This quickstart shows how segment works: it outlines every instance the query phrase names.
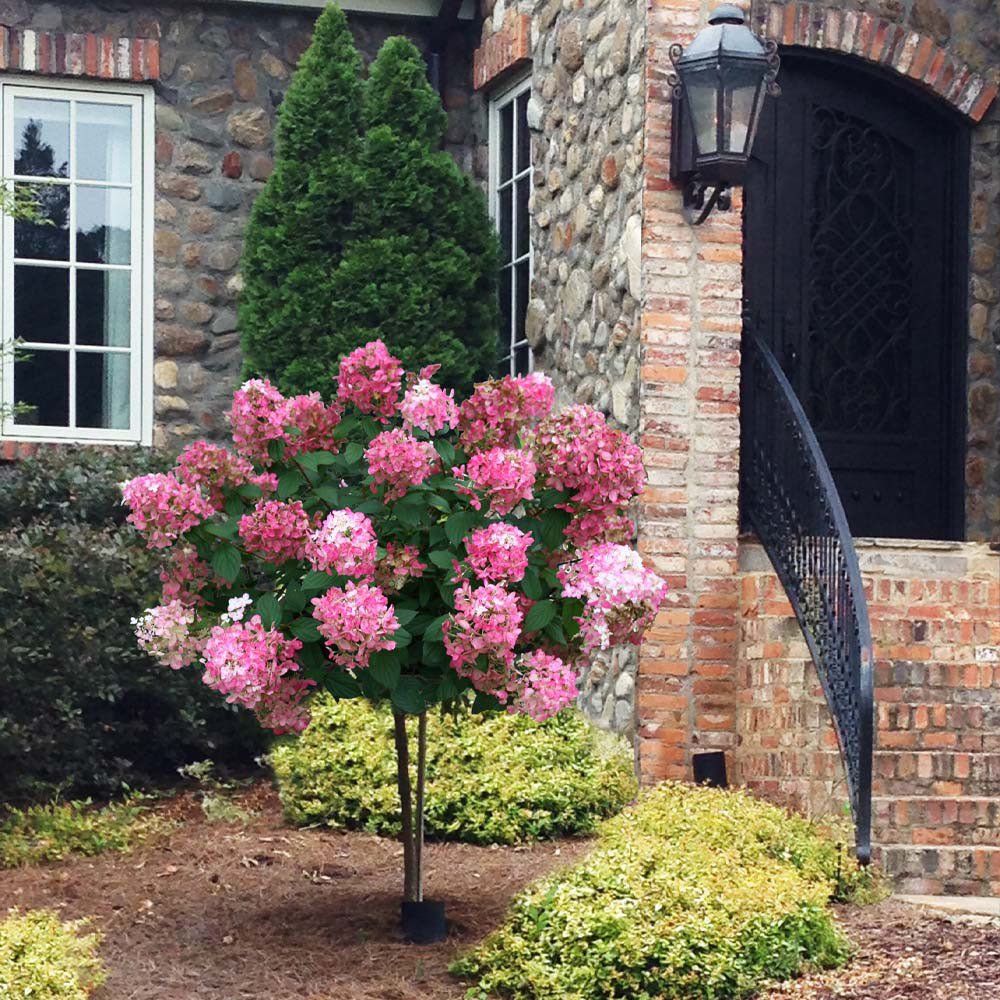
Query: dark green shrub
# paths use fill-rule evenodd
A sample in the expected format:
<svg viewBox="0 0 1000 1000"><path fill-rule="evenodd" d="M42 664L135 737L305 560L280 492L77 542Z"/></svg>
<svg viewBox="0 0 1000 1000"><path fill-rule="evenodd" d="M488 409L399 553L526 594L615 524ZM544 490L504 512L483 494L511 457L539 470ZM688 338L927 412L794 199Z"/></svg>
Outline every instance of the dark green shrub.
<svg viewBox="0 0 1000 1000"><path fill-rule="evenodd" d="M497 316L496 292L497 244L481 192L440 147L447 119L427 79L425 62L411 42L401 38L388 39L372 66L370 78L362 88L359 59L344 14L331 7L317 21L314 37L279 112L275 171L257 200L247 232L243 268L246 285L240 313L247 373L268 376L285 392L333 391L331 379L340 356L377 337L413 371L433 362L442 366L438 381L466 390L492 367Z"/></svg>
<svg viewBox="0 0 1000 1000"><path fill-rule="evenodd" d="M122 515L118 482L163 461L152 455L66 449L24 462L0 481L0 506L5 522L0 545L0 801L20 801L54 794L108 795L122 788L175 779L177 766L208 757L233 766L247 767L264 746L258 729L203 687L195 669L173 672L151 661L136 645L131 619L159 598L159 555L146 549L137 533L118 522Z"/></svg>
<svg viewBox="0 0 1000 1000"><path fill-rule="evenodd" d="M453 965L453 972L476 983L469 996L498 995L535 1000L590 1000L595 997L628 1000L730 1000L751 995L769 981L792 977L805 966L833 967L845 959L847 950L827 907L843 865L835 846L816 827L742 793L668 784L646 793L639 804L604 825L596 851L574 867L541 880L515 899L505 925Z"/></svg>
<svg viewBox="0 0 1000 1000"><path fill-rule="evenodd" d="M543 725L521 716L464 714L456 718L428 716L427 837L482 844L511 843L532 839L593 832L599 820L618 812L636 792L631 751L621 742L598 732L576 712L565 712ZM322 698L315 701L312 725L300 738L280 742L271 756L287 818L297 824L324 823L385 834L397 833L399 808L390 711L377 711L362 702Z"/></svg>

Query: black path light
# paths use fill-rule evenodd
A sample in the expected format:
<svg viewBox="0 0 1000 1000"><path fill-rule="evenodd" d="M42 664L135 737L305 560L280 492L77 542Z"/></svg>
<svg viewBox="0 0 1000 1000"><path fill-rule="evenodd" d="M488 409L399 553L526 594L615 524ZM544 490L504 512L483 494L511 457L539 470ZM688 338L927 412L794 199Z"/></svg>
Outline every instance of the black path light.
<svg viewBox="0 0 1000 1000"><path fill-rule="evenodd" d="M734 4L723 4L710 15L709 25L698 34L686 49L675 42L668 51L676 73L671 75L673 114L672 118L671 179L683 185L685 215L693 225L702 224L714 207L728 209L731 203L729 187L742 184L766 93L779 96L777 43L760 39L746 26L744 13Z"/></svg>

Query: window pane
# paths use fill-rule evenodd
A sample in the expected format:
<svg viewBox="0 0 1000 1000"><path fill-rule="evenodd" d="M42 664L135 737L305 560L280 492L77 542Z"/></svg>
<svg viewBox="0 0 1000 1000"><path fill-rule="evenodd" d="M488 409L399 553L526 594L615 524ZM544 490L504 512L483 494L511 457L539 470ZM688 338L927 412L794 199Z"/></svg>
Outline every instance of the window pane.
<svg viewBox="0 0 1000 1000"><path fill-rule="evenodd" d="M128 190L75 186L77 221L77 261L113 264L126 264L130 262L130 249L131 233L130 212L131 196Z"/></svg>
<svg viewBox="0 0 1000 1000"><path fill-rule="evenodd" d="M499 291L500 321L498 347L500 358L505 358L509 356L511 348L511 319L512 315L511 306L511 290L512 268L505 268L500 272Z"/></svg>
<svg viewBox="0 0 1000 1000"><path fill-rule="evenodd" d="M131 109L126 106L78 103L76 113L77 143L77 160L76 175L79 179L129 183L131 178Z"/></svg>
<svg viewBox="0 0 1000 1000"><path fill-rule="evenodd" d="M69 133L70 106L68 101L16 97L14 101L14 149L15 173L19 175L69 177Z"/></svg>
<svg viewBox="0 0 1000 1000"><path fill-rule="evenodd" d="M522 375L529 374L531 369L530 354L530 349L527 344L522 344L516 350L514 355L513 372L516 375Z"/></svg>
<svg viewBox="0 0 1000 1000"><path fill-rule="evenodd" d="M128 271L104 271L78 270L77 275L77 308L76 313L77 343L86 345L127 347L130 343L131 320L130 305L130 288L131 276Z"/></svg>
<svg viewBox="0 0 1000 1000"><path fill-rule="evenodd" d="M509 102L501 108L499 113L500 127L499 145L500 161L500 168L499 179L501 183L511 178L513 163L513 145L514 141L513 130L513 102Z"/></svg>
<svg viewBox="0 0 1000 1000"><path fill-rule="evenodd" d="M69 352L34 349L19 358L15 358L14 373L14 393L15 407L26 406L32 408L26 412L15 412L14 423L20 425L41 425L61 427L68 427L68 386Z"/></svg>
<svg viewBox="0 0 1000 1000"><path fill-rule="evenodd" d="M530 134L527 123L527 108L530 92L526 91L517 97L516 106L517 136L517 154L516 169L518 173L527 169L530 164Z"/></svg>
<svg viewBox="0 0 1000 1000"><path fill-rule="evenodd" d="M528 260L516 266L516 293L514 299L514 343L520 342L525 339L525 330L530 281Z"/></svg>
<svg viewBox="0 0 1000 1000"><path fill-rule="evenodd" d="M76 357L77 385L77 425L81 427L113 429L129 429L130 356L125 354L78 353Z"/></svg>
<svg viewBox="0 0 1000 1000"><path fill-rule="evenodd" d="M69 269L34 267L17 265L14 272L14 338L29 342L64 344L69 343Z"/></svg>
<svg viewBox="0 0 1000 1000"><path fill-rule="evenodd" d="M528 253L530 245L530 224L528 207L530 195L530 177L526 176L517 181L516 187L517 214L517 228L516 233L515 256L519 257Z"/></svg>
<svg viewBox="0 0 1000 1000"><path fill-rule="evenodd" d="M498 220L501 251L501 263L507 263L512 260L513 248L513 220L512 216L514 191L513 187L508 187L499 193L498 197L499 205L499 216Z"/></svg>
<svg viewBox="0 0 1000 1000"><path fill-rule="evenodd" d="M15 222L14 233L14 250L17 257L30 259L67 261L69 257L69 207L70 191L68 186L40 185L18 185L19 192L24 192L37 203L40 217L45 220L42 224L23 221Z"/></svg>

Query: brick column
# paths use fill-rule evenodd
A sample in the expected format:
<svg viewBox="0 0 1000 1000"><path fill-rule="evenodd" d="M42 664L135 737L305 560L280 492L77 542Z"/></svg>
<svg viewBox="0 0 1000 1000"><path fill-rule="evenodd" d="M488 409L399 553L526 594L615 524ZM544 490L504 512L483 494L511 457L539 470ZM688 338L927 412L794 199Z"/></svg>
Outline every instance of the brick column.
<svg viewBox="0 0 1000 1000"><path fill-rule="evenodd" d="M674 41L686 45L707 21L710 6L697 0L647 0L648 32L644 213L642 251L644 302L640 396L641 436L650 481L640 511L639 543L642 553L669 582L671 595L641 649L637 695L640 767L644 781L691 777L691 752L700 748L730 748L735 745L738 618L737 542L738 528L739 382L742 280L741 203L737 196L731 211L714 213L702 227L691 227L681 215L681 194L669 180L670 118L669 47Z"/></svg>

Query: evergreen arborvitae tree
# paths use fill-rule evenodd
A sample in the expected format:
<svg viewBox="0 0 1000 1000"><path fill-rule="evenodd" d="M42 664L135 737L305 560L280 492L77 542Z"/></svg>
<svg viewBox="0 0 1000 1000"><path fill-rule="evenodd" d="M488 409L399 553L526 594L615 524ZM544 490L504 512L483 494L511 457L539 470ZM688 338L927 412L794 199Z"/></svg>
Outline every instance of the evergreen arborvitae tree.
<svg viewBox="0 0 1000 1000"><path fill-rule="evenodd" d="M443 366L437 380L460 389L489 373L495 358L497 242L481 192L440 148L447 120L418 50L405 38L388 39L374 62L361 99L356 57L343 14L329 9L318 21L316 37L282 107L275 174L255 206L244 262L246 288L241 314L248 371L271 377L285 392L332 391L331 379L340 356L377 337L412 371L432 362ZM310 77L323 73L337 85L326 84L336 101L337 135L331 142L321 128L306 129L299 119L316 120L313 104L323 103L330 130L328 96ZM322 67L316 65L315 51L322 46ZM330 65L335 55L341 61L336 73Z"/></svg>

